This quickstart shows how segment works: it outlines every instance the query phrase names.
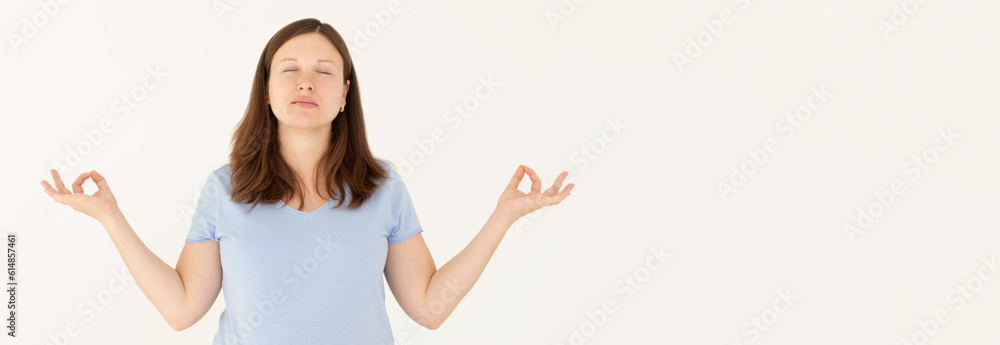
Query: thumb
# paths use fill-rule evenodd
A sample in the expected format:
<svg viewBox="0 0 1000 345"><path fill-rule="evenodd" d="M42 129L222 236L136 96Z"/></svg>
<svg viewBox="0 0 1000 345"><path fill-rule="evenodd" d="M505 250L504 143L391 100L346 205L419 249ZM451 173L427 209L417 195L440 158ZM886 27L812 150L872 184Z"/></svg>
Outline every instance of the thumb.
<svg viewBox="0 0 1000 345"><path fill-rule="evenodd" d="M94 170L92 170L91 173L93 182L101 189L109 188L105 178Z"/></svg>

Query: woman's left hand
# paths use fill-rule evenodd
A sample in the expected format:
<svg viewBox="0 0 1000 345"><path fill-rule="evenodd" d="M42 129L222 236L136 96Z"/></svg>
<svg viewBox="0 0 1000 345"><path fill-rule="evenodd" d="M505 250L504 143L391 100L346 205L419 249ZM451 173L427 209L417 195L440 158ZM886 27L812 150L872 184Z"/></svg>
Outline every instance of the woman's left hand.
<svg viewBox="0 0 1000 345"><path fill-rule="evenodd" d="M570 183L561 191L559 190L564 180L568 175L567 170L560 173L551 187L544 192L540 191L542 182L537 174L529 167L520 165L508 185L499 198L496 210L509 217L512 222L543 207L558 204L564 199L569 196L574 184ZM526 194L518 190L518 186L523 178L526 172L532 182L530 193Z"/></svg>

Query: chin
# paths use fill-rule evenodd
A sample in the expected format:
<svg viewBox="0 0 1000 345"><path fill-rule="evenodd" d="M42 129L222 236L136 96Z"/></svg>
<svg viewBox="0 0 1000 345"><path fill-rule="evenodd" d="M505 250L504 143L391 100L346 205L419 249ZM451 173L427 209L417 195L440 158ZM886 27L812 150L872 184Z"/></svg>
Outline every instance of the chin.
<svg viewBox="0 0 1000 345"><path fill-rule="evenodd" d="M325 126L329 126L333 119L332 118L328 121L324 121L319 119L305 116L300 116L293 119L287 119L287 118L283 120L279 119L279 123L283 126L298 128L302 129L311 128L316 128Z"/></svg>

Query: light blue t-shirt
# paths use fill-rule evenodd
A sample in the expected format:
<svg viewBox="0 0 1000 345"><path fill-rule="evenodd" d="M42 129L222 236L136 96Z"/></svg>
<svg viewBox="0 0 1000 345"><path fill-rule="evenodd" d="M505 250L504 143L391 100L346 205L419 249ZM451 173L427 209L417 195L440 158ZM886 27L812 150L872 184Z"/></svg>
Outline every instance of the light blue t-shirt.
<svg viewBox="0 0 1000 345"><path fill-rule="evenodd" d="M219 241L222 271L222 291L226 306L220 317L213 344L394 344L386 309L383 272L387 256L388 243L397 243L423 231L406 188L397 172L387 162L379 161L390 173L366 203L356 210L345 209L351 199L348 192L341 208L333 209L337 202L332 198L322 207L312 212L302 212L280 202L273 204L259 204L250 212L250 205L231 201L228 193L231 183L229 164L224 165L211 173L199 197L187 242Z"/></svg>

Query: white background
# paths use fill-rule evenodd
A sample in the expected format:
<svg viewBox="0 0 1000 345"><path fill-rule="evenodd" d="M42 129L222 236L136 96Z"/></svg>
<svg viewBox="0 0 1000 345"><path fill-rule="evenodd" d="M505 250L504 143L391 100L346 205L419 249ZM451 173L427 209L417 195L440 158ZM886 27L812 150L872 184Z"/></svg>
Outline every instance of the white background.
<svg viewBox="0 0 1000 345"><path fill-rule="evenodd" d="M387 304L397 344L632 344L904 344L903 337L919 344L1000 344L1000 281L982 261L1000 254L997 171L1000 149L997 94L1000 89L1000 4L984 1L750 1L633 1L557 1L451 2L403 0L395 13L387 12L388 0L326 2L244 1L221 13L212 2L75 1L61 4L51 16L38 1L4 2L0 11L5 45L0 51L4 113L2 231L19 233L18 335L16 344L53 344L72 322L81 329L70 344L210 344L224 305L222 297L199 323L179 333L171 329L132 281L112 295L107 286L125 266L100 223L50 199L39 184L55 164L68 164L68 150L90 147L63 177L66 181L94 168L106 177L131 225L151 250L174 266L188 230L194 200L210 171L226 163L232 131L245 110L255 65L269 37L286 24L310 16L333 25L352 46L373 154L414 168L402 175L418 211L425 239L439 267L460 251L480 229L518 163L534 167L547 187L562 170L576 186L567 200L526 217L510 229L475 287L440 328L431 332L409 321L389 294ZM122 119L115 100L141 86L148 69L158 67L167 75ZM473 96L481 78L492 78L500 85L459 124L442 114ZM813 87L826 89L826 100L787 139L784 118L812 101ZM850 237L844 231L869 209L879 215L864 233ZM906 189L887 206L874 205L896 180ZM91 144L86 137L107 117L115 128ZM427 141L438 127L447 135L425 154L414 142ZM112 299L98 312L84 303L99 296ZM671 256L663 264L647 260L660 247ZM916 179L913 159L931 161ZM25 20L41 23L30 38L25 35ZM718 185L736 180L735 192L721 193ZM777 149L760 156L767 139L775 140ZM953 143L937 139L940 131L953 132ZM958 300L958 286L977 291ZM782 290L793 295L790 308L781 300ZM552 25L546 11L566 17ZM11 44L12 34L26 38L26 43ZM927 321L944 312L947 322ZM606 300L615 312L599 312ZM692 59L678 66L679 55Z"/></svg>

